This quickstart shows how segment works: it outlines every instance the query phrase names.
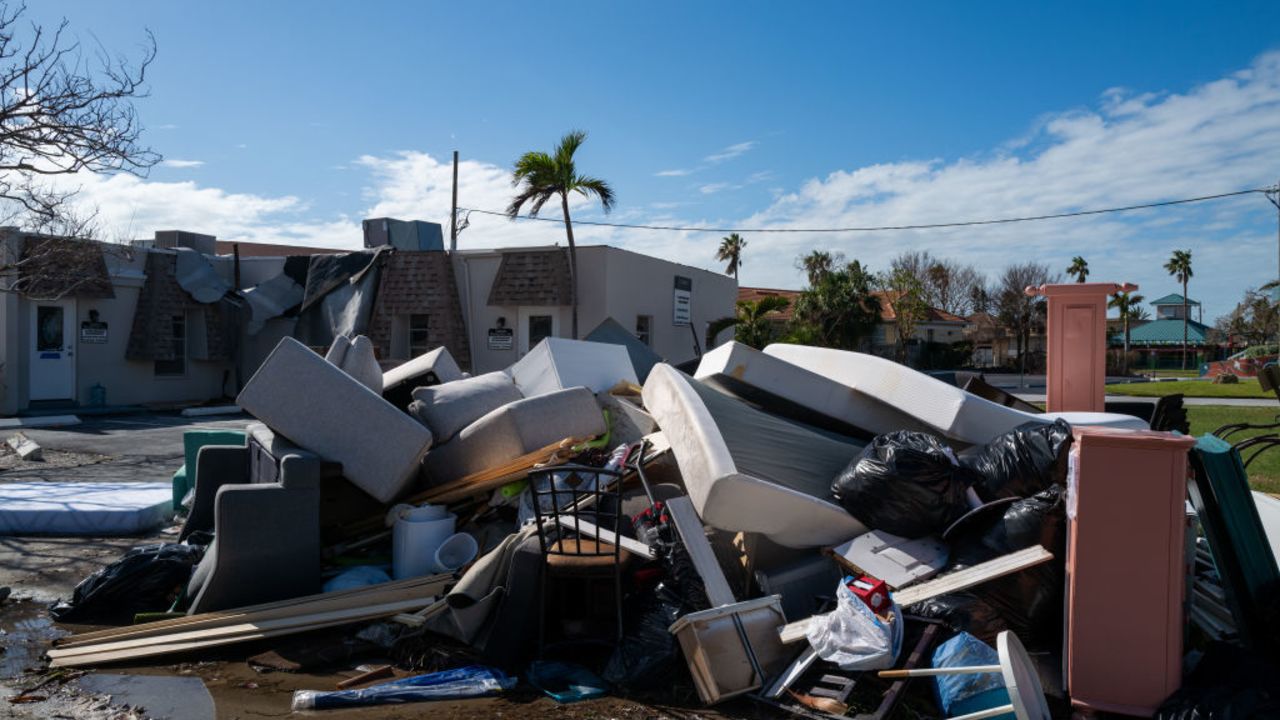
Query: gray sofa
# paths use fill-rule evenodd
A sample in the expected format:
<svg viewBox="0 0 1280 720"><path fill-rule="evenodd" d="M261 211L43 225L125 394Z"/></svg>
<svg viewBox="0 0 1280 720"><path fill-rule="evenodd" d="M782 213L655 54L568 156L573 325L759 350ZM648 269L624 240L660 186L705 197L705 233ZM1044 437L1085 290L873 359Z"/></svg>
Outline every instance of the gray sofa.
<svg viewBox="0 0 1280 720"><path fill-rule="evenodd" d="M587 437L602 434L607 430L601 409L591 391L583 387L575 387L515 401L492 410L469 424L446 443L433 447L422 463L428 486L440 485L479 471L494 467L568 437Z"/></svg>
<svg viewBox="0 0 1280 720"><path fill-rule="evenodd" d="M410 490L418 475L421 459L433 441L428 429L339 368L291 338L283 338L238 395L237 404L279 434L300 446L343 466L346 478L381 503L390 503Z"/></svg>
<svg viewBox="0 0 1280 720"><path fill-rule="evenodd" d="M286 599L320 591L320 509L322 462L318 456L277 438L266 437L270 450L262 445L264 426L251 426L244 446L205 446L196 457L195 501L179 538L186 539L197 531L214 532L214 539L187 586L191 614Z"/></svg>

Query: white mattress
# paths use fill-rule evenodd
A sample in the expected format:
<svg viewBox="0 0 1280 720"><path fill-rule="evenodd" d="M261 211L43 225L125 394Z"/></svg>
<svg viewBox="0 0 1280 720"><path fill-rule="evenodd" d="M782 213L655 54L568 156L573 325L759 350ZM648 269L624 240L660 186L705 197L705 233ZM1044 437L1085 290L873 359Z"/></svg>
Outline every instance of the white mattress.
<svg viewBox="0 0 1280 720"><path fill-rule="evenodd" d="M1276 558L1280 559L1280 500L1264 493L1253 491L1252 494L1258 514L1269 543Z"/></svg>
<svg viewBox="0 0 1280 720"><path fill-rule="evenodd" d="M655 364L643 388L643 402L670 443L690 498L704 523L726 531L758 532L783 545L799 549L839 544L868 531L866 527L837 504L757 476L739 468L713 416L690 379L667 364ZM794 427L795 438L805 437L829 459L821 461L825 467L811 479L814 486L829 485L838 471L839 459L834 453L843 452L824 436ZM789 451L796 455L796 463L807 462L816 468L818 461L799 444L791 443L789 447L776 447L778 453ZM850 444L844 464L857 455L858 447ZM758 437L762 444L778 440L762 434ZM734 437L734 443L750 443L751 437ZM774 462L785 463L789 459L780 453Z"/></svg>
<svg viewBox="0 0 1280 720"><path fill-rule="evenodd" d="M851 391L906 413L940 434L955 440L972 444L985 444L997 436L1028 422L1051 422L1060 416L1074 425L1101 425L1147 430L1147 423L1133 416L1104 413L1079 413L1033 414L1000 405L895 362L868 354L834 349L785 344L771 344L764 349L764 353L830 379ZM873 432L880 433L901 428L868 427Z"/></svg>
<svg viewBox="0 0 1280 720"><path fill-rule="evenodd" d="M141 534L167 521L172 515L172 488L170 483L145 483L141 482L103 483L76 482L70 483L26 482L0 484L0 535L76 535L97 536Z"/></svg>
<svg viewBox="0 0 1280 720"><path fill-rule="evenodd" d="M694 376L698 380L750 401L760 402L762 398L776 398L873 435L896 430L931 430L929 426L908 414L855 391L831 378L813 372L800 366L735 341L730 341L703 355Z"/></svg>
<svg viewBox="0 0 1280 720"><path fill-rule="evenodd" d="M522 358L508 368L507 372L525 397L543 395L572 387L585 386L594 393L607 391L622 381L639 384L627 350L619 345L550 337L540 342Z"/></svg>

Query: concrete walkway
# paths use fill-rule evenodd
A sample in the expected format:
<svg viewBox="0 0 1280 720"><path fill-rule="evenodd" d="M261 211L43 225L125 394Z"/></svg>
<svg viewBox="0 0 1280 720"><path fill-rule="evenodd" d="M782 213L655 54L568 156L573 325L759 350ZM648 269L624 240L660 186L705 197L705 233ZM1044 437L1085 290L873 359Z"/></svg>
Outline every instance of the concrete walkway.
<svg viewBox="0 0 1280 720"><path fill-rule="evenodd" d="M1276 399L1258 398L1204 398L1184 397L1184 406L1222 406L1274 408L1280 414L1280 404ZM1154 402L1156 398L1115 395L1107 395L1104 400L1119 402L1139 402L1143 401ZM1037 403L1044 403L1047 397L1043 394L1026 393L1014 393L1018 398L1028 402Z"/></svg>

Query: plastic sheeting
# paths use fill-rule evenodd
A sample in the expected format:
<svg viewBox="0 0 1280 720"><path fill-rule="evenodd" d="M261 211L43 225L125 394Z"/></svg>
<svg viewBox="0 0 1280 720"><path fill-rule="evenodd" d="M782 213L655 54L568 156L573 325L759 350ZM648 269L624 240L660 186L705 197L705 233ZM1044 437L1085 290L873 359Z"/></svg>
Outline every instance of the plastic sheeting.
<svg viewBox="0 0 1280 720"><path fill-rule="evenodd" d="M328 346L336 335L354 336L366 333L379 286L381 251L311 256L303 299L294 337L304 344L315 347Z"/></svg>
<svg viewBox="0 0 1280 720"><path fill-rule="evenodd" d="M287 311L299 305L303 301L304 289L286 273L282 273L243 292L244 296L251 308L252 316L246 328L249 335L255 335L260 332L268 320L284 315Z"/></svg>

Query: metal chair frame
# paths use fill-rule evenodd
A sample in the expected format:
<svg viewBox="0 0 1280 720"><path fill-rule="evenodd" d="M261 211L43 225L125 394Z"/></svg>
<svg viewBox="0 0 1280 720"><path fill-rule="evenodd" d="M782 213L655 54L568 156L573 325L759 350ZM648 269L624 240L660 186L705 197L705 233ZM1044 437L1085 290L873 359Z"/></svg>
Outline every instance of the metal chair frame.
<svg viewBox="0 0 1280 720"><path fill-rule="evenodd" d="M622 536L622 474L608 469L572 464L537 469L529 474L529 480L543 561L539 595L539 657L543 654L545 642L547 575L554 556L581 557L611 557L612 561L617 638L621 643L623 630L621 542L609 543L597 538L589 538L581 532L582 523L586 522L613 533L614 539ZM582 480L570 489L556 489L553 475L567 473ZM571 545L562 541L571 533L577 538ZM543 508L543 500L549 500L549 508ZM567 494L571 499L566 504L562 501ZM582 517L589 511L593 519Z"/></svg>

